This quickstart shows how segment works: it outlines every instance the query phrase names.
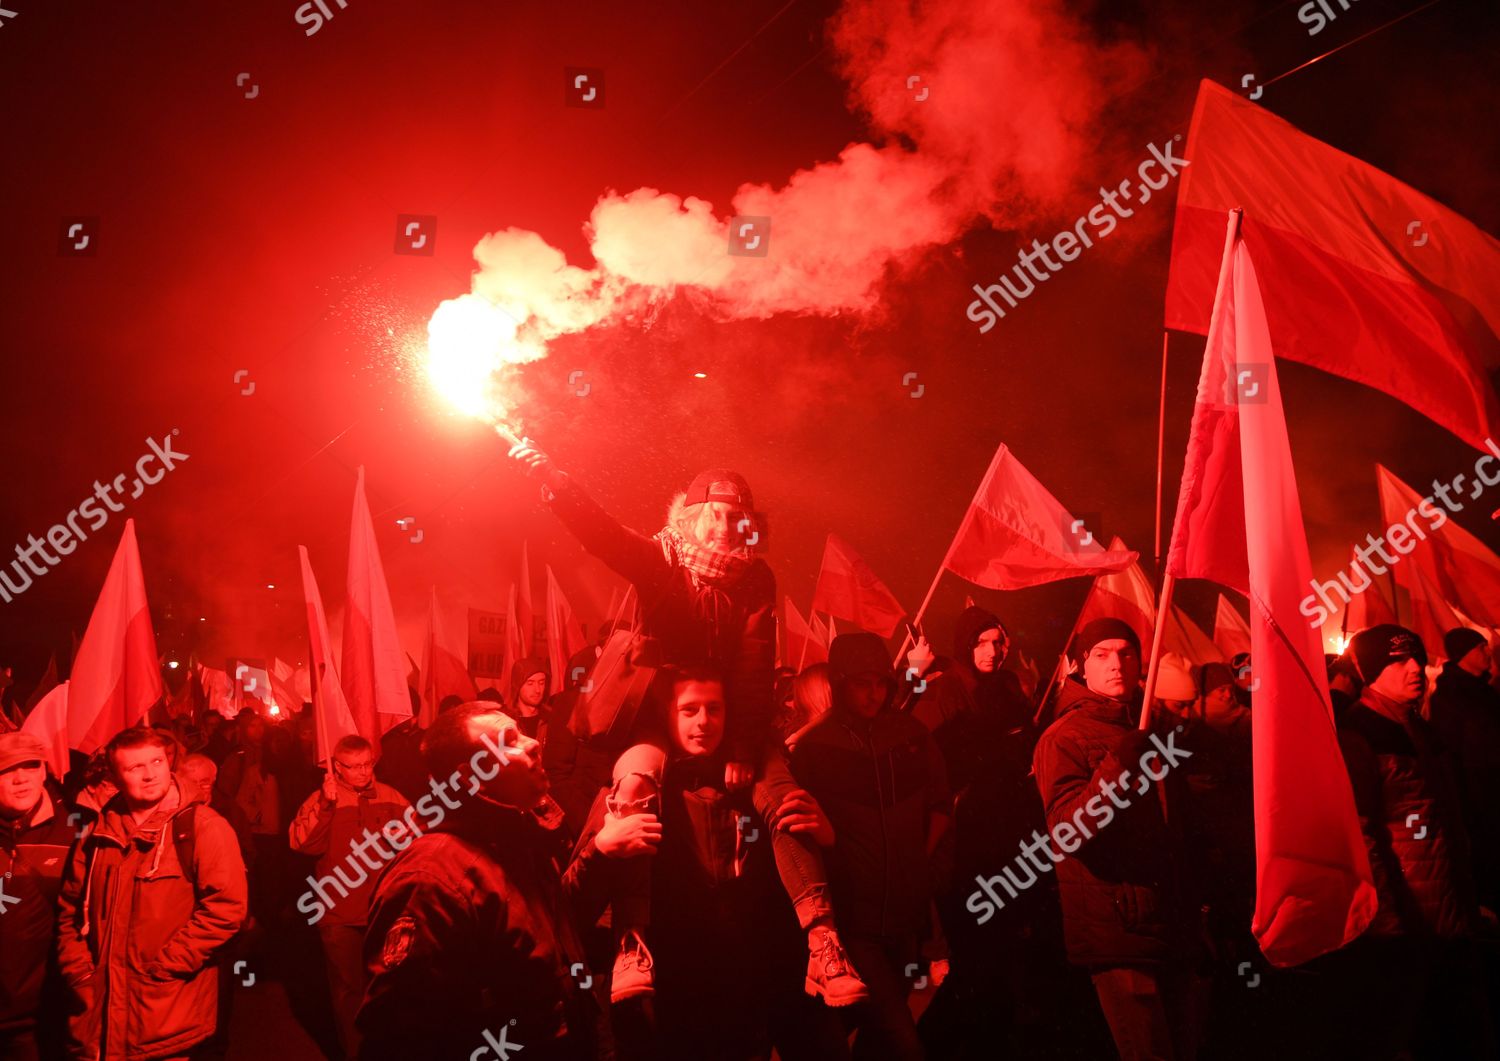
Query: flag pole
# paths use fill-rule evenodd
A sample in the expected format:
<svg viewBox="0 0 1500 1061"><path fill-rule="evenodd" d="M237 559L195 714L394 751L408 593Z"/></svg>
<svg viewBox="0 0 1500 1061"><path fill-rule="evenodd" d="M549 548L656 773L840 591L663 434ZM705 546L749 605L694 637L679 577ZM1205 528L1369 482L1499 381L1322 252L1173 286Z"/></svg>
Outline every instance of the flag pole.
<svg viewBox="0 0 1500 1061"><path fill-rule="evenodd" d="M1162 350L1160 382L1156 478L1154 560L1159 569L1161 560L1161 532L1162 528L1164 445L1167 388L1168 349L1169 333L1164 326L1162 336Z"/></svg>
<svg viewBox="0 0 1500 1061"><path fill-rule="evenodd" d="M1033 725L1039 721L1040 715L1053 691L1066 677L1066 665L1067 651L1078 631L1080 622L1096 589L1099 576L1096 575L1063 645L1062 651L1052 676L1033 709Z"/></svg>
<svg viewBox="0 0 1500 1061"><path fill-rule="evenodd" d="M1149 717L1153 701L1166 622L1169 616L1175 583L1175 577L1169 572L1165 575L1158 605L1155 627L1140 719L1138 728L1143 731L1149 729Z"/></svg>

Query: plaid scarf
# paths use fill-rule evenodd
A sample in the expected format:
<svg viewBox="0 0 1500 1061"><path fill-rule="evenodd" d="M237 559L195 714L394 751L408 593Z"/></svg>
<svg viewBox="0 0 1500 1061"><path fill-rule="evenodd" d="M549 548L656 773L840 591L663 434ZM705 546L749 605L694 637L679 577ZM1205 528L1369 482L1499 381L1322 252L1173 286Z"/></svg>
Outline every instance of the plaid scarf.
<svg viewBox="0 0 1500 1061"><path fill-rule="evenodd" d="M754 558L752 549L748 546L732 551L721 551L705 547L690 541L674 528L666 527L653 537L661 544L665 558L686 568L696 581L716 585L726 585L734 582L748 569Z"/></svg>

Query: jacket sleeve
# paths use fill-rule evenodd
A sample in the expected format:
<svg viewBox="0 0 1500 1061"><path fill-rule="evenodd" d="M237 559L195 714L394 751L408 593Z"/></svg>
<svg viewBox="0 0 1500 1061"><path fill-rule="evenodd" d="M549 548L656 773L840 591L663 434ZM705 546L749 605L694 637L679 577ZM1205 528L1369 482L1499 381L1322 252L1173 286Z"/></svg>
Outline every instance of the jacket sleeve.
<svg viewBox="0 0 1500 1061"><path fill-rule="evenodd" d="M641 590L655 587L667 575L668 567L659 543L621 525L568 477L559 474L553 486L551 508L587 550Z"/></svg>
<svg viewBox="0 0 1500 1061"><path fill-rule="evenodd" d="M84 934L88 913L83 904L88 865L87 836L82 841L75 842L68 857L58 901L57 942L60 970L67 985L75 992L92 977L94 970L93 958Z"/></svg>
<svg viewBox="0 0 1500 1061"><path fill-rule="evenodd" d="M439 1014L456 1014L459 1020L472 1012L479 985L470 982L478 918L465 891L428 872L409 870L388 875L379 885L371 905L364 946L365 965L370 980L356 1021L370 1057L417 1057L425 1038L430 1049L429 1023ZM509 926L499 923L496 933L505 934ZM502 895L497 909L507 909Z"/></svg>
<svg viewBox="0 0 1500 1061"><path fill-rule="evenodd" d="M175 932L162 949L157 965L164 971L184 977L190 976L203 968L215 951L236 934L244 923L248 905L247 878L235 832L225 819L204 805L198 805L193 812L196 816L193 867L195 902L192 916Z"/></svg>
<svg viewBox="0 0 1500 1061"><path fill-rule="evenodd" d="M581 845L563 875L563 890L571 909L575 925L582 931L596 923L611 900L612 884L617 875L613 872L615 863L597 850L592 834Z"/></svg>
<svg viewBox="0 0 1500 1061"><path fill-rule="evenodd" d="M1034 759L1034 770L1049 832L1060 822L1072 823L1079 815L1090 816L1086 806L1097 798L1113 810L1115 805L1104 794L1104 783L1117 781L1124 769L1113 753L1106 753L1095 770L1090 771L1085 754L1071 739L1055 734L1045 734L1037 747ZM1079 847L1087 847L1093 837L1085 834Z"/></svg>
<svg viewBox="0 0 1500 1061"><path fill-rule="evenodd" d="M747 575L747 608L738 640L738 648L729 668L727 693L729 712L726 741L731 760L759 765L772 721L775 695L775 583L768 567L757 563L756 569Z"/></svg>
<svg viewBox="0 0 1500 1061"><path fill-rule="evenodd" d="M304 802L289 828L289 843L292 850L307 855L321 855L326 853L329 847L332 823L336 808L327 805L320 790L312 793Z"/></svg>

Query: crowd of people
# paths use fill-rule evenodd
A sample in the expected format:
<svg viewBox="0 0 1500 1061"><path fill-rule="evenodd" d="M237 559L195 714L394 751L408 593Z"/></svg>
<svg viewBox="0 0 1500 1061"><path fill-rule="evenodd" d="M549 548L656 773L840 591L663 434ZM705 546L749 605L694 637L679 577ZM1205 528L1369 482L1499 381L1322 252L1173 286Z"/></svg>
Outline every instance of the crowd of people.
<svg viewBox="0 0 1500 1061"><path fill-rule="evenodd" d="M348 735L320 757L313 705L285 720L248 708L231 721L214 712L126 729L60 779L51 775L48 749L24 731L0 736L0 1059L224 1057L241 965L265 969L282 953L289 998L330 1055L352 1058L764 1059L1191 1058L1494 1058L1490 1016L1500 875L1500 814L1490 797L1500 766L1500 694L1487 640L1466 628L1444 638L1445 664L1430 691L1422 640L1394 624L1362 630L1328 667L1335 722L1380 903L1374 923L1349 946L1294 970L1271 969L1250 934L1256 869L1251 777L1252 665L1163 660L1153 709L1142 727L1142 645L1129 623L1099 618L1074 633L1065 679L1048 687L1008 663L1012 633L997 614L972 605L953 618L951 651L940 655L921 637L895 668L887 642L870 632L837 635L824 661L798 670L776 667L775 578L755 547L758 516L748 484L733 471L705 471L671 502L663 530L647 536L621 526L542 453L524 443L511 451L567 528L638 591L639 622L606 629L563 676L537 658L517 662L503 691L446 700L427 729L408 721L376 740ZM309 947L322 950L322 976L307 977Z"/></svg>

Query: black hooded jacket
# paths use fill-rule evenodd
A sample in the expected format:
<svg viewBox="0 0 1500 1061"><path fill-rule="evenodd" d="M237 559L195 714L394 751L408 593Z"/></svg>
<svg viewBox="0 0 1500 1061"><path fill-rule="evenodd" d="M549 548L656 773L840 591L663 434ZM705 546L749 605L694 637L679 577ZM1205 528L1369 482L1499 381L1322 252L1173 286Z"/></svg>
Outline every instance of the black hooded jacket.
<svg viewBox="0 0 1500 1061"><path fill-rule="evenodd" d="M1431 718L1448 748L1456 755L1463 806L1463 815L1471 840L1475 876L1481 904L1493 910L1500 910L1500 803L1494 796L1500 785L1500 693L1483 677L1472 675L1450 660L1444 664L1431 700Z"/></svg>

